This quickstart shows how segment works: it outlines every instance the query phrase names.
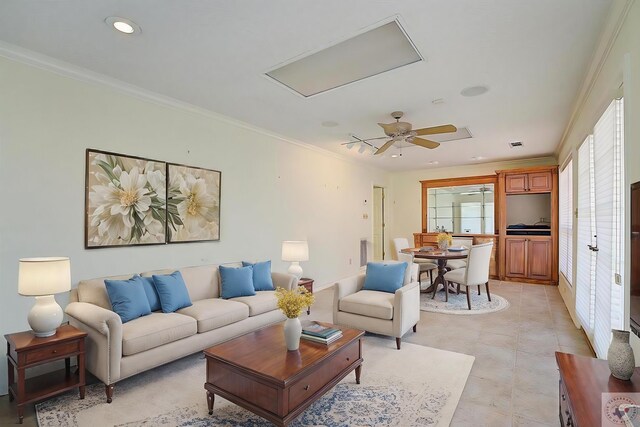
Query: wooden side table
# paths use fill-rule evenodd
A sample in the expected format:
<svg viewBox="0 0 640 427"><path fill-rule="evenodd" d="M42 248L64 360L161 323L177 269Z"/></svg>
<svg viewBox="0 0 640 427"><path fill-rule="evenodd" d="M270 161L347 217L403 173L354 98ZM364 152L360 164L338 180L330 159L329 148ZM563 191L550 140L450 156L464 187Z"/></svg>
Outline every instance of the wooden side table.
<svg viewBox="0 0 640 427"><path fill-rule="evenodd" d="M17 400L17 407L19 422L23 423L24 411L24 405L48 398L65 391L78 387L80 399L84 399L85 393L85 338L87 334L70 325L59 327L55 335L48 337L35 337L31 331L22 332L4 335L7 342L8 378L9 397L10 401ZM26 379L26 369L56 361L65 359L65 371L61 370ZM70 367L70 360L72 356L77 356L77 370L72 373Z"/></svg>
<svg viewBox="0 0 640 427"><path fill-rule="evenodd" d="M313 286L314 280L309 278L301 278L300 280L299 278L298 286L304 286L312 295L313 293ZM310 307L308 307L307 314L310 314Z"/></svg>

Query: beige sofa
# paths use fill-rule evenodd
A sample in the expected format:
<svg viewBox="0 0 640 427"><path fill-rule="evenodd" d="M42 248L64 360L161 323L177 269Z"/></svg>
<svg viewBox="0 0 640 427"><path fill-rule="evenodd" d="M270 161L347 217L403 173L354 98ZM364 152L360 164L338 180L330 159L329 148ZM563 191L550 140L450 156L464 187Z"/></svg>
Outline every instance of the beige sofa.
<svg viewBox="0 0 640 427"><path fill-rule="evenodd" d="M282 321L286 318L277 307L277 301L273 291L258 291L255 296L234 298L226 300L220 298L219 274L217 265L207 265L180 269L193 305L173 313L154 312L123 324L120 318L112 309L103 279L126 280L133 274L80 281L76 289L71 290L70 301L65 310L70 324L88 333L86 341L86 368L106 385L107 402L111 402L115 383L126 378L204 349L211 346L273 323ZM295 282L295 276L281 273L272 273L274 286L291 289ZM142 277L154 274L169 274L176 270L164 270L141 273Z"/></svg>
<svg viewBox="0 0 640 427"><path fill-rule="evenodd" d="M401 337L412 328L416 333L417 324L420 319L420 284L418 280L419 266L412 262L405 272L403 286L394 293L368 290L363 290L366 272L337 282L334 286L333 323L374 333L395 337L397 349L401 349ZM384 261L388 263L394 263L398 261Z"/></svg>

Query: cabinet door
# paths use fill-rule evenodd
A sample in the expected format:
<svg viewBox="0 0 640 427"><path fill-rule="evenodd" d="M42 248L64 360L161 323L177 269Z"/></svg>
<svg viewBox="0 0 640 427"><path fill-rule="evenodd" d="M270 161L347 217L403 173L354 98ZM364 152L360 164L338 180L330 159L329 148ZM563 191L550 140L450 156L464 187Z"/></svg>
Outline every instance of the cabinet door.
<svg viewBox="0 0 640 427"><path fill-rule="evenodd" d="M525 278L527 275L526 267L527 267L527 238L509 238L505 240L505 256L506 276L513 277L520 277Z"/></svg>
<svg viewBox="0 0 640 427"><path fill-rule="evenodd" d="M528 260L528 277L532 279L545 280L549 280L551 277L551 240L529 240L527 252Z"/></svg>
<svg viewBox="0 0 640 427"><path fill-rule="evenodd" d="M537 172L528 174L528 181L527 192L551 192L552 188L552 173L549 171L542 172Z"/></svg>
<svg viewBox="0 0 640 427"><path fill-rule="evenodd" d="M527 182L528 178L527 174L507 174L505 177L505 192L508 194L519 193L523 193L527 191Z"/></svg>

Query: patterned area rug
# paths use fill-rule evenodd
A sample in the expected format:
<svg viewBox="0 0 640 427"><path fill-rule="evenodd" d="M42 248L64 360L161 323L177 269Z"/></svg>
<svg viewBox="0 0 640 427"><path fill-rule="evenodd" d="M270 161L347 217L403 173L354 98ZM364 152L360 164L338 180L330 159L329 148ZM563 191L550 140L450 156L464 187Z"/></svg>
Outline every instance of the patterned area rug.
<svg viewBox="0 0 640 427"><path fill-rule="evenodd" d="M471 294L471 310L468 309L466 294L461 293L457 295L454 293L449 293L448 302L445 302L445 298L444 289L440 288L437 292L434 299L431 298L432 293L422 293L420 299L421 310L426 311L450 314L465 315L485 314L499 311L509 307L509 302L504 298L491 292L491 297L492 301L488 301L487 295L483 287L481 291L483 293L478 296L476 288L470 288Z"/></svg>
<svg viewBox="0 0 640 427"><path fill-rule="evenodd" d="M363 350L364 360L360 385L355 384L355 377L352 373L310 407L293 422L291 426L447 426L451 421L473 363L474 357L403 342L402 351L395 350L395 340L366 335ZM208 414L204 387L205 361L202 355L194 355L117 383L113 403L106 404L103 384L97 384L87 387L86 399L79 400L76 392L71 392L36 405L37 420L40 426L233 426L267 427L272 424L248 411L216 396L213 416Z"/></svg>

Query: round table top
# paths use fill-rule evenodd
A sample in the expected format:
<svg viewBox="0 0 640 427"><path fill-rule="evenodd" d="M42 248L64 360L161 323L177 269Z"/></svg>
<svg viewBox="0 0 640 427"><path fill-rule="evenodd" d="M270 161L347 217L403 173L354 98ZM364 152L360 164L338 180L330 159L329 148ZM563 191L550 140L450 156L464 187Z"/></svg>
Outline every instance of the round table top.
<svg viewBox="0 0 640 427"><path fill-rule="evenodd" d="M452 251L436 249L431 250L427 251L420 250L420 248L409 248L401 251L404 253L413 254L414 258L433 259L462 259L467 258L468 254L468 250L462 251Z"/></svg>

